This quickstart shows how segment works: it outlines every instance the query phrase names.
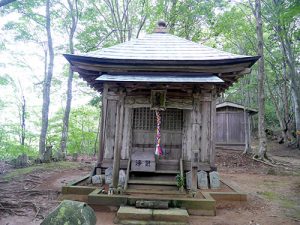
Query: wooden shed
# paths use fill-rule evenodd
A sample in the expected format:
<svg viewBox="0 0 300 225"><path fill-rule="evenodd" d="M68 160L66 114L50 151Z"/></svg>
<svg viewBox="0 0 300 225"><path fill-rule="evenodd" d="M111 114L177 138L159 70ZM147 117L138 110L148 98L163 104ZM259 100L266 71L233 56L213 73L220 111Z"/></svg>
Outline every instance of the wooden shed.
<svg viewBox="0 0 300 225"><path fill-rule="evenodd" d="M216 143L217 147L224 149L239 150L243 150L250 147L251 141L251 126L250 120L251 116L257 113L257 110L246 107L242 105L231 102L223 102L216 105Z"/></svg>
<svg viewBox="0 0 300 225"><path fill-rule="evenodd" d="M171 188L175 181L170 182L167 178L192 170L192 188L197 190L197 171L202 170L210 171L215 169L215 133L216 97L244 74L250 73L250 67L257 61L259 57L232 54L189 41L167 33L166 25L160 22L154 33L111 47L83 54L72 55L68 54L64 55L72 66L72 70L79 73L82 78L93 88L102 93L102 117L99 154L96 173L102 173L107 168L112 167L112 186L117 188L120 169L126 171L126 180L125 189L135 189L143 185L148 185L152 188L161 185Z"/></svg>

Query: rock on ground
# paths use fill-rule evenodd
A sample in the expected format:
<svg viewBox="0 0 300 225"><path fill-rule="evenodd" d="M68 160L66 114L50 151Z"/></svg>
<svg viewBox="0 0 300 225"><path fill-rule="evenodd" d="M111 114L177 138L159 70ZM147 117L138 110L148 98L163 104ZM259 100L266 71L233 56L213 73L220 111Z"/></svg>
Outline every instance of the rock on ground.
<svg viewBox="0 0 300 225"><path fill-rule="evenodd" d="M64 200L53 212L49 214L41 224L42 225L95 225L96 223L96 218L94 210L89 206L85 203L67 200Z"/></svg>

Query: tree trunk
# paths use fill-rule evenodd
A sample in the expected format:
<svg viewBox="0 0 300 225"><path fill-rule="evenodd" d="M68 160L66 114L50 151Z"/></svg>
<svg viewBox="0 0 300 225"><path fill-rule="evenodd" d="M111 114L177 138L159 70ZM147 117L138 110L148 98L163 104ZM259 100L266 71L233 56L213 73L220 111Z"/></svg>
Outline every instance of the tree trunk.
<svg viewBox="0 0 300 225"><path fill-rule="evenodd" d="M66 153L66 149L68 137L69 119L71 109L72 95L72 88L73 76L74 74L72 70L70 64L69 66L69 72L67 90L67 97L65 111L63 121L62 133L60 147L60 151L58 155L59 160L60 159L65 159ZM70 0L68 0L69 10L72 21L72 22L69 34L69 50L71 54L74 54L74 44L73 40L77 25L78 17L78 15L77 0L75 0L75 1L74 5Z"/></svg>
<svg viewBox="0 0 300 225"><path fill-rule="evenodd" d="M261 13L261 4L260 0L255 0L255 8L256 28L258 44L257 48L258 54L261 57L259 61L258 74L258 102L259 106L258 119L258 131L259 143L258 158L263 159L265 158L267 151L267 142L265 130L265 99L264 86L265 78L264 59L263 38L262 22Z"/></svg>
<svg viewBox="0 0 300 225"><path fill-rule="evenodd" d="M250 133L249 135L250 130L248 125L249 119L248 120L249 115L247 111L246 110L246 106L248 106L246 99L247 99L246 94L245 88L247 84L247 82L245 78L241 81L241 88L244 100L244 108L243 112L244 120L243 118L244 125L245 143L245 147L243 153L244 154L251 154L252 152L250 140Z"/></svg>
<svg viewBox="0 0 300 225"><path fill-rule="evenodd" d="M292 84L292 94L294 106L295 117L296 129L296 147L300 149L300 100L299 95L300 93L299 89L297 90L294 89ZM297 92L298 91L298 94Z"/></svg>
<svg viewBox="0 0 300 225"><path fill-rule="evenodd" d="M296 70L296 63L295 56L293 52L290 40L288 38L286 32L283 39L286 40L282 42L283 46L283 50L285 53L286 58L288 67L289 67L289 77L291 81L291 88L292 96L294 107L295 120L296 130L296 145L300 150L300 78L299 74Z"/></svg>
<svg viewBox="0 0 300 225"><path fill-rule="evenodd" d="M63 119L63 123L61 140L60 147L60 151L58 155L58 159L65 159L66 155L66 148L68 135L69 121L69 117L71 109L72 93L72 88L73 74L74 74L70 66L69 67L68 86L67 91L67 95L66 106Z"/></svg>
<svg viewBox="0 0 300 225"><path fill-rule="evenodd" d="M25 142L25 135L26 129L25 131L26 127L25 125L26 123L25 124L26 116L26 103L24 95L22 97L22 107L21 122L21 145L24 146Z"/></svg>
<svg viewBox="0 0 300 225"><path fill-rule="evenodd" d="M296 42L296 40L293 40L289 34L289 33L294 31L289 28L288 24L284 24L283 22L279 20L280 16L281 15L276 15L277 20L278 20L274 27L279 38L282 49L283 55L287 65L288 69L288 73L287 73L291 82L291 87L292 97L294 108L295 119L296 131L296 145L300 150L300 78L299 73L296 69L296 58L293 46L293 42ZM279 1L273 1L274 4L277 9L281 9L281 2Z"/></svg>
<svg viewBox="0 0 300 225"><path fill-rule="evenodd" d="M51 82L53 74L53 70L54 54L52 40L51 31L50 4L50 0L46 0L46 24L47 40L48 44L49 60L47 73L45 75L43 86L43 95L42 116L42 124L39 143L39 152L41 160L43 161L43 156L45 152L46 142L46 138L48 126L48 119L50 100L50 94Z"/></svg>

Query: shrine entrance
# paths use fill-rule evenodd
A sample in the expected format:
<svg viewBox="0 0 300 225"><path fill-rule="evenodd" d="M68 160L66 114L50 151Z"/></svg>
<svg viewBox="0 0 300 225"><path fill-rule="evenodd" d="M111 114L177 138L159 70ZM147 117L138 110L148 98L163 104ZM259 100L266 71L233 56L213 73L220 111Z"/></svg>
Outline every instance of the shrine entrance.
<svg viewBox="0 0 300 225"><path fill-rule="evenodd" d="M173 109L169 108L164 111L161 111L161 145L163 154L159 156L159 160L180 160L182 153L182 138L183 116L183 110L179 109ZM151 152L154 154L155 150L156 130L157 123L156 121L155 110L151 110L150 108L143 107L145 108L135 108L133 114L133 128L132 149L132 153L138 151Z"/></svg>

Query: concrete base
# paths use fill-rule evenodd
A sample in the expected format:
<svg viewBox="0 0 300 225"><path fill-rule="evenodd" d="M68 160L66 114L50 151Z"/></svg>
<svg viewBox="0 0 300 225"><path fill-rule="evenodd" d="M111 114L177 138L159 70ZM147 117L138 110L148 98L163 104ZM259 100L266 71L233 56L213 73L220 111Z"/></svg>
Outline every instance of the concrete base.
<svg viewBox="0 0 300 225"><path fill-rule="evenodd" d="M117 218L115 222L117 222L123 224L143 224L148 225L153 224L178 225L184 225L188 224L189 216L187 210L183 209L176 208L172 208L163 210L159 209L139 209L134 207L126 206L121 206L118 211L117 214Z"/></svg>

